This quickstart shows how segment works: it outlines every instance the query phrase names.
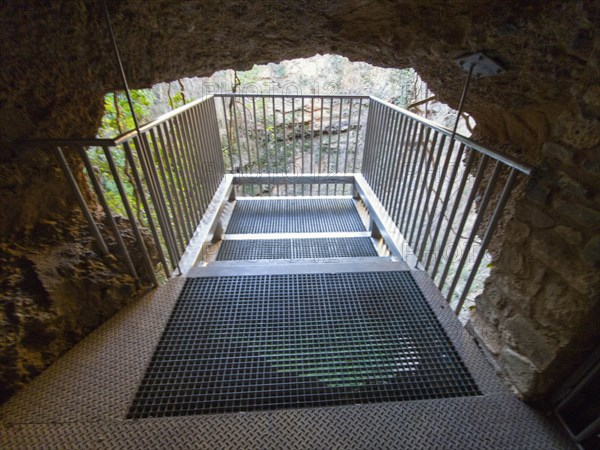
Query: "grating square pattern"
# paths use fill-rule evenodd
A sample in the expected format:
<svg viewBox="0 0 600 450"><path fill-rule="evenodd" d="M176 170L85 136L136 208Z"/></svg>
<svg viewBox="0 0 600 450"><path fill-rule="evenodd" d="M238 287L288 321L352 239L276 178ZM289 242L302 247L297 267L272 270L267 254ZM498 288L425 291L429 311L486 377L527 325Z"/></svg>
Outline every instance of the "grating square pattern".
<svg viewBox="0 0 600 450"><path fill-rule="evenodd" d="M302 198L298 199L258 200L241 200L237 201L227 228L226 232L230 234L261 233L289 233L312 232L346 232L365 231L365 227L360 218L352 199L338 198Z"/></svg>
<svg viewBox="0 0 600 450"><path fill-rule="evenodd" d="M320 274L263 275L251 276L193 278L187 279L129 411L128 418L157 417L340 405L360 403L475 396L481 393L422 294L409 271Z"/></svg>
<svg viewBox="0 0 600 450"><path fill-rule="evenodd" d="M224 240L217 256L217 261L280 260L315 259L322 259L348 257L377 257L378 255L370 237L358 237L356 238L317 238L257 240Z"/></svg>

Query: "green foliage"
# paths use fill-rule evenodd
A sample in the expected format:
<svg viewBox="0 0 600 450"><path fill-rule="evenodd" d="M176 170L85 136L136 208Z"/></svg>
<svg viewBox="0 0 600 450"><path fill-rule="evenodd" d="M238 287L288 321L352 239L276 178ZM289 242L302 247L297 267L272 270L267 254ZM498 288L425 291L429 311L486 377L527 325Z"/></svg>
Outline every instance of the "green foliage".
<svg viewBox="0 0 600 450"><path fill-rule="evenodd" d="M124 92L109 93L104 96L105 113L102 119L102 125L98 132L99 137L108 138L133 129L135 126L127 98ZM150 108L155 99L151 89L147 89L130 91L135 113L140 123L147 121L149 117Z"/></svg>
<svg viewBox="0 0 600 450"><path fill-rule="evenodd" d="M133 117L126 96L123 92L106 94L104 99L105 113L102 119L102 125L98 132L98 136L104 138L111 138L135 128ZM115 181L110 170L105 153L102 148L93 148L88 154L96 176L102 186L104 195L112 211L121 215L127 215L124 207ZM124 187L128 201L136 213L141 222L143 215L137 193L132 181L132 174L122 149L113 149L111 154ZM154 101L154 96L151 90L132 90L131 95L135 113L141 125L150 119L150 108Z"/></svg>
<svg viewBox="0 0 600 450"><path fill-rule="evenodd" d="M185 103L183 95L184 94L180 91L170 98L169 99L169 105L172 110L184 105Z"/></svg>

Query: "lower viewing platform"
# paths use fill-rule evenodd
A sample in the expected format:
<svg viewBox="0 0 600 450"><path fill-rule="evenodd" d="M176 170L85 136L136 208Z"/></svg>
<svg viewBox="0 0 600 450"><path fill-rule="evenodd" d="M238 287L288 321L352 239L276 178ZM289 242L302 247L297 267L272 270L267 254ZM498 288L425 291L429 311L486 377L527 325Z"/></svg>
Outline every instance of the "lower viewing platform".
<svg viewBox="0 0 600 450"><path fill-rule="evenodd" d="M574 448L568 437L557 424L517 399L502 383L426 272L415 269L404 261L368 196L358 195L253 198L225 195L205 229L212 243L185 272L123 310L82 341L0 409L0 429L4 448L272 448L517 449Z"/></svg>

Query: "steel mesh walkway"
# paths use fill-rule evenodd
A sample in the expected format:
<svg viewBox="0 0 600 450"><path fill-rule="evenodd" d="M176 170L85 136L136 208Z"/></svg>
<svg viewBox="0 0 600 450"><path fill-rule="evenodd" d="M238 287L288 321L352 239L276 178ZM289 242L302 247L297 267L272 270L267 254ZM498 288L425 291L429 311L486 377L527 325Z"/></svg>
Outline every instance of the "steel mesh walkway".
<svg viewBox="0 0 600 450"><path fill-rule="evenodd" d="M129 413L130 418L155 417L323 406L403 400L417 400L479 395L479 390L409 272L409 271L326 274L307 274L219 277L188 279L155 352Z"/></svg>
<svg viewBox="0 0 600 450"><path fill-rule="evenodd" d="M351 198L301 198L297 199L280 199L238 200L226 230L227 234L270 233L299 233L322 232L348 232L365 231L365 227Z"/></svg>
<svg viewBox="0 0 600 450"><path fill-rule="evenodd" d="M551 423L546 415L537 412L518 400L502 386L494 372L444 302L435 287L424 273L415 273L414 278L484 395L414 401L388 402L320 408L283 409L242 414L199 415L137 420L125 420L133 398L179 294L183 279L173 279L141 300L128 306L73 348L0 409L0 434L4 448L129 448L262 449L327 448L358 449L456 449L475 448L479 450L513 449L528 450L574 448L565 432Z"/></svg>
<svg viewBox="0 0 600 450"><path fill-rule="evenodd" d="M322 238L246 240L227 240L222 243L217 256L217 261L230 261L277 260L316 259L350 257L374 257L379 256L370 237L355 237L353 238Z"/></svg>

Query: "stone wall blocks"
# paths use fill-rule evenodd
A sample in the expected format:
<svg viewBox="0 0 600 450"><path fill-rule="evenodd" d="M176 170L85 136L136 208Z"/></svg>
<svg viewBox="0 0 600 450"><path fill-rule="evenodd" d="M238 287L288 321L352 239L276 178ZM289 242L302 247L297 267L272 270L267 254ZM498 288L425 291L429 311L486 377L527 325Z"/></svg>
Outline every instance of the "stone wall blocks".
<svg viewBox="0 0 600 450"><path fill-rule="evenodd" d="M545 207L549 201L556 183L554 177L552 169L548 168L542 168L537 170L527 181L525 192L526 198L539 207Z"/></svg>
<svg viewBox="0 0 600 450"><path fill-rule="evenodd" d="M501 265L508 272L517 276L521 275L525 272L527 267L524 256L522 252L522 248L520 246L507 243L502 249L499 257L495 264Z"/></svg>
<svg viewBox="0 0 600 450"><path fill-rule="evenodd" d="M553 142L545 142L542 147L542 152L545 157L552 159L557 160L569 166L573 165L575 152L557 143Z"/></svg>
<svg viewBox="0 0 600 450"><path fill-rule="evenodd" d="M559 331L559 333L565 336L571 334L569 331L576 329L580 318L584 315L589 303L584 296L566 286L564 280L557 276L551 277L546 278L543 288L533 301L532 318L543 327L549 330Z"/></svg>
<svg viewBox="0 0 600 450"><path fill-rule="evenodd" d="M517 390L525 397L535 394L538 389L539 377L539 372L535 366L529 359L508 347L504 347L501 351L498 358L498 363L504 371Z"/></svg>
<svg viewBox="0 0 600 450"><path fill-rule="evenodd" d="M600 235L594 235L585 245L581 253L581 254L585 261L597 268L600 267Z"/></svg>
<svg viewBox="0 0 600 450"><path fill-rule="evenodd" d="M531 304L532 300L542 287L542 282L545 272L544 267L535 267L530 278L520 279L507 274L496 274L494 278L498 287L509 301L507 302L506 307L512 306L516 306L527 311Z"/></svg>
<svg viewBox="0 0 600 450"><path fill-rule="evenodd" d="M598 277L595 271L579 257L577 247L565 242L563 238L553 230L540 232L533 238L531 247L532 255L547 267L562 277L564 281L579 292L585 295L594 295L594 291L598 288Z"/></svg>
<svg viewBox="0 0 600 450"><path fill-rule="evenodd" d="M563 225L559 225L554 228L554 230L564 241L573 245L578 246L581 244L583 238L582 233L575 229L571 227Z"/></svg>
<svg viewBox="0 0 600 450"><path fill-rule="evenodd" d="M507 319L499 327L504 341L514 348L521 354L527 357L538 370L542 371L550 365L556 356L556 342L547 335L533 322L520 314L518 314Z"/></svg>
<svg viewBox="0 0 600 450"><path fill-rule="evenodd" d="M577 181L565 174L561 173L558 179L558 184L561 189L568 192L570 194L585 201L587 199L590 197L590 193L587 188Z"/></svg>
<svg viewBox="0 0 600 450"><path fill-rule="evenodd" d="M474 332L478 339L492 354L497 355L500 353L503 345L496 325L489 322L480 312L477 308L471 315L469 322L471 328Z"/></svg>
<svg viewBox="0 0 600 450"><path fill-rule="evenodd" d="M531 232L530 227L524 222L520 221L516 219L512 219L507 228L506 235L506 239L512 242L517 243L524 243L529 236Z"/></svg>
<svg viewBox="0 0 600 450"><path fill-rule="evenodd" d="M579 112L575 112L571 110L567 110L561 114L558 118L556 126L555 135L560 137L560 141L566 144L574 147L583 149L591 147L600 143L600 120L584 118Z"/></svg>
<svg viewBox="0 0 600 450"><path fill-rule="evenodd" d="M516 210L517 218L532 225L537 228L543 229L550 228L555 226L556 222L553 218L536 207L529 202L520 202L517 206Z"/></svg>
<svg viewBox="0 0 600 450"><path fill-rule="evenodd" d="M600 223L600 211L588 207L573 199L566 196L562 196L555 199L552 206L564 217L574 223L581 225L586 228L598 228Z"/></svg>

